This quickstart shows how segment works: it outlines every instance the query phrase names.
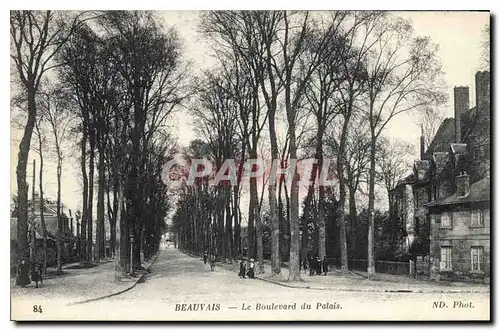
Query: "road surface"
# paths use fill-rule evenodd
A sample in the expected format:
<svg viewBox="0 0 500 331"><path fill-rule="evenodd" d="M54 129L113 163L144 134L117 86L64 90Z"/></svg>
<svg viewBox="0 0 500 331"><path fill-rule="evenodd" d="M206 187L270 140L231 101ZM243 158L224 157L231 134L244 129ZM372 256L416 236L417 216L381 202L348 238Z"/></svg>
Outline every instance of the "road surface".
<svg viewBox="0 0 500 331"><path fill-rule="evenodd" d="M312 320L415 320L424 318L433 320L460 319L489 319L489 293L422 293L338 292L332 291L289 288L255 279L241 279L234 273L221 268L210 272L201 259L190 257L170 247L161 251L146 280L129 291L114 297L79 305L59 307L56 311L51 311L51 307L46 307L44 313L37 319L48 319L55 318L89 320L95 319L104 320Z"/></svg>

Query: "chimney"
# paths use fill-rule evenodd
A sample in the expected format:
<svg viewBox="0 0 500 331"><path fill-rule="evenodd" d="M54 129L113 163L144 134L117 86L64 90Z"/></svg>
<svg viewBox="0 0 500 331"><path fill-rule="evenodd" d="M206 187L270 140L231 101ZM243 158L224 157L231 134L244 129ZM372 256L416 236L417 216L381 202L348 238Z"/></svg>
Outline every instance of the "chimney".
<svg viewBox="0 0 500 331"><path fill-rule="evenodd" d="M477 112L485 115L489 117L490 115L490 71L478 71L475 76L476 100L476 108Z"/></svg>
<svg viewBox="0 0 500 331"><path fill-rule="evenodd" d="M468 196L469 192L469 175L464 172L462 173L456 177L456 192L458 197L464 197Z"/></svg>
<svg viewBox="0 0 500 331"><path fill-rule="evenodd" d="M424 159L425 149L425 139L423 130L423 126L421 123L421 129L420 146L420 160L422 160Z"/></svg>
<svg viewBox="0 0 500 331"><path fill-rule="evenodd" d="M461 115L469 111L469 88L465 86L454 87L454 105L455 127L455 143L461 143Z"/></svg>

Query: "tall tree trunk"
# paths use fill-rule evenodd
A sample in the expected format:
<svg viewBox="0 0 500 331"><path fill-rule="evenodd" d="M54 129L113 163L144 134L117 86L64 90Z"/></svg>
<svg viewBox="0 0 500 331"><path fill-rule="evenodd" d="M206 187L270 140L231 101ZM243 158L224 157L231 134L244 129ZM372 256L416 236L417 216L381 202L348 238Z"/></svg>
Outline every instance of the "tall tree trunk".
<svg viewBox="0 0 500 331"><path fill-rule="evenodd" d="M129 206L127 203L127 199L124 191L127 186L127 180L124 180L123 188L120 184L119 193L119 209L121 209L120 215L117 221L117 227L119 226L119 238L120 238L117 256L120 260L122 277L126 277L129 271L130 265L130 258L129 227Z"/></svg>
<svg viewBox="0 0 500 331"><path fill-rule="evenodd" d="M247 233L248 248L247 251L248 258L256 258L256 253L255 248L256 250L254 239L255 238L256 212L258 203L257 192L257 182L255 177L250 177L249 180L250 190L249 211L249 215ZM256 151L252 149L250 152L250 159L256 159L257 155ZM255 194L252 193L255 191Z"/></svg>
<svg viewBox="0 0 500 331"><path fill-rule="evenodd" d="M357 214L355 196L356 190L353 186L349 186L349 207L350 229L350 250L352 253L352 258L356 258L358 257L356 252L357 232Z"/></svg>
<svg viewBox="0 0 500 331"><path fill-rule="evenodd" d="M285 202L285 212L284 225L285 229L284 229L286 236L287 234L287 238L285 241L286 245L288 248L287 255L288 253L288 260L290 263L290 249L291 245L290 228L290 198L286 184L282 187L284 188Z"/></svg>
<svg viewBox="0 0 500 331"><path fill-rule="evenodd" d="M375 163L376 143L376 139L373 127L371 131L370 154L370 160L369 183L369 188L368 211L368 266L367 270L369 275L371 276L375 274L374 246L374 216L375 184Z"/></svg>
<svg viewBox="0 0 500 331"><path fill-rule="evenodd" d="M341 151L338 157L337 162L337 169L339 185L339 190L338 213L338 218L340 230L340 243L341 265L341 272L348 272L347 243L345 215L346 186L345 184L343 160L343 148L341 147Z"/></svg>
<svg viewBox="0 0 500 331"><path fill-rule="evenodd" d="M225 216L226 222L225 226L226 240L226 257L229 263L232 263L233 257L233 240L232 219L230 206L231 198L231 187L229 186L226 190L226 194L225 209L226 212Z"/></svg>
<svg viewBox="0 0 500 331"><path fill-rule="evenodd" d="M297 171L297 167L293 166L292 181L290 197L290 250L289 273L288 281L295 281L300 280L300 249L299 226L299 217L298 213L299 197L299 192ZM289 124L290 146L290 159L295 163L297 159L297 151L294 120L291 120L289 115Z"/></svg>
<svg viewBox="0 0 500 331"><path fill-rule="evenodd" d="M82 202L82 212L80 237L80 265L85 265L83 264L89 263L87 252L87 232L88 210L88 180L86 166L86 153L87 137L85 131L82 136L81 147L81 166L83 187Z"/></svg>
<svg viewBox="0 0 500 331"><path fill-rule="evenodd" d="M62 234L63 230L62 227L63 227L61 215L61 188L62 166L62 157L60 147L57 143L56 149L57 148L58 159L57 168L57 239L56 243L57 247L57 272L60 273L62 272L62 257L63 241Z"/></svg>
<svg viewBox="0 0 500 331"><path fill-rule="evenodd" d="M99 154L98 177L99 175L98 184L97 214L96 244L97 254L98 261L105 256L105 244L104 240L105 236L104 230L105 208L105 154L104 156L105 148L104 144L102 141L98 143L99 149ZM100 140L105 138L100 136Z"/></svg>
<svg viewBox="0 0 500 331"><path fill-rule="evenodd" d="M322 184L319 187L318 211L318 219L317 223L318 227L318 250L319 258L322 259L326 256L326 234L325 213L324 209L325 193L325 188Z"/></svg>
<svg viewBox="0 0 500 331"><path fill-rule="evenodd" d="M263 243L262 242L262 228L261 219L259 211L257 183L257 179L253 177L250 180L250 205L249 203L250 211L253 215L253 219L255 222L255 229L254 233L249 233L249 240L255 240L255 245L256 253L255 251L250 255L256 254L257 262L259 269L256 273L264 273ZM250 153L250 159L257 159L256 145L255 143Z"/></svg>
<svg viewBox="0 0 500 331"><path fill-rule="evenodd" d="M119 281L126 276L126 263L124 255L120 244L115 247L114 255L115 261L115 281ZM122 213L123 199L123 190L121 186L115 187L118 191L114 198L113 204L115 205L116 200L117 209L115 210L116 222L116 228L115 235L119 238L121 238Z"/></svg>
<svg viewBox="0 0 500 331"><path fill-rule="evenodd" d="M318 255L321 260L326 256L326 239L325 216L324 204L325 200L325 187L321 182L319 186L318 209L317 225L318 233L317 231L318 239ZM323 169L323 148L322 150L323 140L324 127L321 123L323 118L319 118L320 126L319 131L317 135L316 158L318 162L318 166L317 168L320 172L320 173L324 172L328 173L328 169ZM312 178L316 178L316 172L313 173L314 177Z"/></svg>
<svg viewBox="0 0 500 331"><path fill-rule="evenodd" d="M348 129L350 122L353 107L352 102L352 96L349 103L347 106L347 110L342 128L337 159L337 173L339 185L338 217L340 232L340 239L341 269L342 272L348 272L347 240L345 216L346 185L345 180L344 152L348 136Z"/></svg>
<svg viewBox="0 0 500 331"><path fill-rule="evenodd" d="M87 257L90 262L94 261L93 254L93 205L94 169L94 145L91 140L90 148L89 167L89 176L88 195L88 199L87 230L88 245L87 246Z"/></svg>
<svg viewBox="0 0 500 331"><path fill-rule="evenodd" d="M239 214L239 199L238 195L239 189L239 185L238 185L234 187L233 192L233 207L234 229L234 250L235 258L240 258L238 257L242 254L241 249L241 228Z"/></svg>
<svg viewBox="0 0 500 331"><path fill-rule="evenodd" d="M308 223L310 215L311 204L314 192L314 183L308 189L308 193L305 199L304 204L304 209L302 217L302 227L301 250L301 255L302 261L307 261L308 254L309 248L308 250L309 242L309 232Z"/></svg>
<svg viewBox="0 0 500 331"><path fill-rule="evenodd" d="M30 229L31 227L30 236L30 242L31 246L30 248L31 252L31 256L30 259L33 263L35 262L37 258L36 251L36 238L35 225L36 221L35 214L35 206L36 198L35 194L36 178L36 160L33 160L32 167L33 167L32 180L32 193L31 216L31 224Z"/></svg>
<svg viewBox="0 0 500 331"><path fill-rule="evenodd" d="M38 134L39 142L39 153L40 161L39 180L40 202L40 217L42 229L43 241L43 274L45 277L47 270L47 229L44 216L44 205L43 182L43 169L44 163L43 146L43 142L41 133L37 124L36 129Z"/></svg>
<svg viewBox="0 0 500 331"><path fill-rule="evenodd" d="M224 207L222 197L221 187L217 187L216 199L215 222L214 226L216 250L216 255L221 258L225 257L224 256L224 242L223 244L224 238Z"/></svg>
<svg viewBox="0 0 500 331"><path fill-rule="evenodd" d="M118 200L118 185L113 184L113 201L111 204L110 193L110 188L108 182L107 189L107 194L108 214L110 229L110 251L113 258L116 256L117 252L116 253L117 245L116 247L117 229L117 225L118 209L119 205Z"/></svg>
<svg viewBox="0 0 500 331"><path fill-rule="evenodd" d="M279 241L280 241L279 245L280 249L280 260L282 264L285 260L285 230L284 232L285 224L283 212L283 203L281 194L282 192L282 182L280 182L278 190L278 217L280 224Z"/></svg>
<svg viewBox="0 0 500 331"><path fill-rule="evenodd" d="M278 215L276 191L277 183L275 179L274 183L270 181L268 187L269 201L271 224L271 269L273 277L281 274L280 244L280 220ZM269 126L271 146L271 150L272 162L280 163L277 141L275 126L275 107L269 113L268 120L269 118Z"/></svg>
<svg viewBox="0 0 500 331"><path fill-rule="evenodd" d="M28 233L28 186L26 181L27 171L27 166L31 140L36 117L36 110L35 91L34 87L27 87L28 113L27 121L21 141L19 145L18 160L16 171L18 202L17 229L17 257L19 257L29 258Z"/></svg>

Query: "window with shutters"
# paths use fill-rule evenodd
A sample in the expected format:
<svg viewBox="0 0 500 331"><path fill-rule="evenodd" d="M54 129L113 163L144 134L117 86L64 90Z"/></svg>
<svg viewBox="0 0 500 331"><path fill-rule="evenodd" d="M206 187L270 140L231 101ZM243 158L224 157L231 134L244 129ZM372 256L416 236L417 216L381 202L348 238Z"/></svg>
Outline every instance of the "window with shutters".
<svg viewBox="0 0 500 331"><path fill-rule="evenodd" d="M451 270L452 268L452 247L450 246L442 246L441 248L441 252L440 269L443 270Z"/></svg>
<svg viewBox="0 0 500 331"><path fill-rule="evenodd" d="M484 250L482 246L478 246L476 247L471 247L471 270L474 271L482 271L483 265L483 252Z"/></svg>
<svg viewBox="0 0 500 331"><path fill-rule="evenodd" d="M484 227L484 211L482 210L475 210L471 211L471 227Z"/></svg>

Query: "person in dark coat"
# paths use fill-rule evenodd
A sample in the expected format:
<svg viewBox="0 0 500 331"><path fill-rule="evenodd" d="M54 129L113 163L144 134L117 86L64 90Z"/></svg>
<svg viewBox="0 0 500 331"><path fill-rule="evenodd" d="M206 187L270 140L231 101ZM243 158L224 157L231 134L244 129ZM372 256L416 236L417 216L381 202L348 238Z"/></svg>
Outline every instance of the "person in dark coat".
<svg viewBox="0 0 500 331"><path fill-rule="evenodd" d="M35 282L35 287L38 288L38 284L41 280L42 279L42 275L40 272L40 264L37 262L36 262L33 267L31 271L31 281L34 282Z"/></svg>
<svg viewBox="0 0 500 331"><path fill-rule="evenodd" d="M318 257L315 258L316 275L321 275L322 264L320 258Z"/></svg>
<svg viewBox="0 0 500 331"><path fill-rule="evenodd" d="M316 262L314 258L311 256L309 259L309 275L312 276L314 275L314 271L316 267L315 262Z"/></svg>
<svg viewBox="0 0 500 331"><path fill-rule="evenodd" d="M322 264L323 269L322 267L322 269L324 277L325 276L327 276L328 268L328 262L326 257L327 256L323 257Z"/></svg>
<svg viewBox="0 0 500 331"><path fill-rule="evenodd" d="M246 268L245 267L245 261L243 258L240 262L240 267L238 276L241 278L246 278L245 275Z"/></svg>
<svg viewBox="0 0 500 331"><path fill-rule="evenodd" d="M17 274L16 285L23 287L27 286L31 283L29 275L29 266L26 260L25 259L21 259L17 269Z"/></svg>
<svg viewBox="0 0 500 331"><path fill-rule="evenodd" d="M255 269L254 259L250 259L250 262L248 268L247 274L250 279L253 279L255 276L254 267Z"/></svg>
<svg viewBox="0 0 500 331"><path fill-rule="evenodd" d="M212 271L216 270L215 269L216 256L212 255L209 262L210 262L210 270Z"/></svg>
<svg viewBox="0 0 500 331"><path fill-rule="evenodd" d="M43 262L41 263L40 264L39 262L38 267L40 278L40 283L43 284Z"/></svg>
<svg viewBox="0 0 500 331"><path fill-rule="evenodd" d="M205 265L206 265L208 260L208 256L206 252L205 252L203 256L203 260Z"/></svg>

